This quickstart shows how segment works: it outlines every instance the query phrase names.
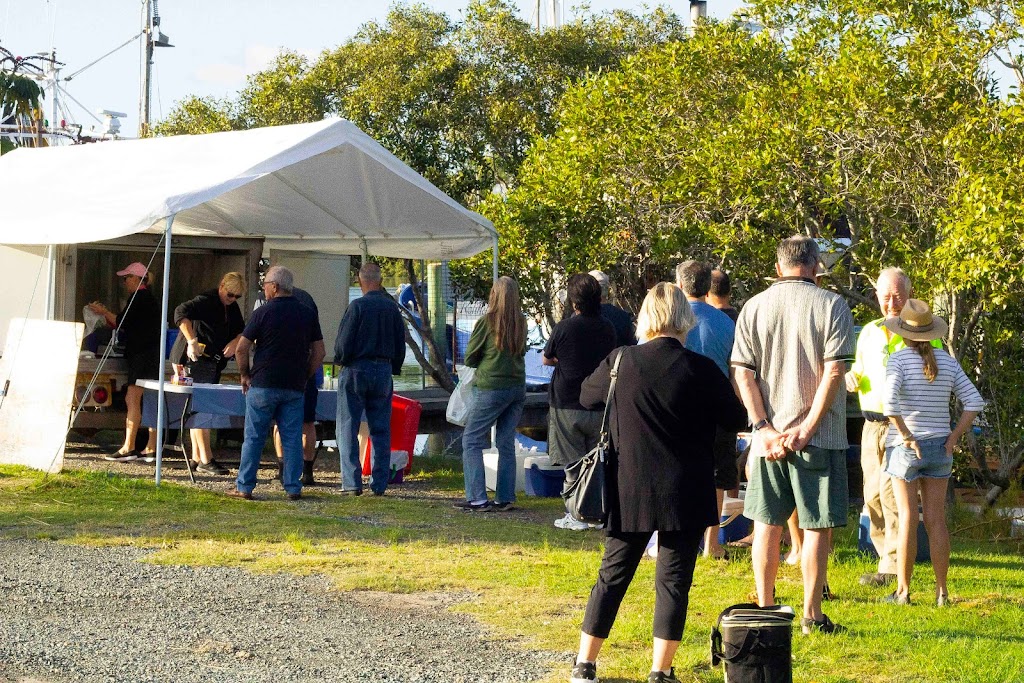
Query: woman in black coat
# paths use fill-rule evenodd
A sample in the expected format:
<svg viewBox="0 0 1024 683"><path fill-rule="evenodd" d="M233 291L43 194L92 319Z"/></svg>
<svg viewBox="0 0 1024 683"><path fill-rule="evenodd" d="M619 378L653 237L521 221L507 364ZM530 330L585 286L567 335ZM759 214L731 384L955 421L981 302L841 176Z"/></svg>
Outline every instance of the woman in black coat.
<svg viewBox="0 0 1024 683"><path fill-rule="evenodd" d="M579 654L570 679L575 683L596 681L596 658L653 531L660 532L655 584L654 647L650 682L675 681L670 667L684 629L689 593L700 540L706 528L718 522L712 451L716 425L734 432L744 428L748 418L730 383L710 359L685 349L683 343L695 321L684 293L672 284L660 283L649 291L638 317L638 335L646 344L614 350L583 383L580 401L584 407L595 408L604 405L616 356L622 352L610 413L610 433L614 451L607 468L608 514L605 551L597 581L590 595L582 628Z"/></svg>

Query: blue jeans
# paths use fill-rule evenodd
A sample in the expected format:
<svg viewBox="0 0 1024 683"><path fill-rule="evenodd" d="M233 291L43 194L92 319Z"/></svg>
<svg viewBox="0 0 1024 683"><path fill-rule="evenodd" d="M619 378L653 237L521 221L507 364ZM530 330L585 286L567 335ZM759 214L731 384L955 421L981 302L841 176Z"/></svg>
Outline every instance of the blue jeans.
<svg viewBox="0 0 1024 683"><path fill-rule="evenodd" d="M266 440L270 432L272 419L277 423L282 443L283 469L283 487L289 493L301 493L302 453L303 392L297 390L251 387L246 394L246 418L240 464L236 484L238 491L251 493L256 484L257 472Z"/></svg>
<svg viewBox="0 0 1024 683"><path fill-rule="evenodd" d="M515 502L516 461L515 452L515 430L522 414L525 397L525 385L513 388L488 390L473 388L473 403L463 435L463 458L466 499L471 502L487 500L484 465L482 451L490 446L490 427L496 425L496 446L498 450L497 479L495 499L498 503Z"/></svg>
<svg viewBox="0 0 1024 683"><path fill-rule="evenodd" d="M362 490L362 471L358 450L358 432L362 417L365 412L373 448L373 455L370 488L379 495L385 491L390 477L391 447L390 426L392 407L393 386L390 360L358 360L354 364L343 369L338 387L336 436L340 457L343 490Z"/></svg>

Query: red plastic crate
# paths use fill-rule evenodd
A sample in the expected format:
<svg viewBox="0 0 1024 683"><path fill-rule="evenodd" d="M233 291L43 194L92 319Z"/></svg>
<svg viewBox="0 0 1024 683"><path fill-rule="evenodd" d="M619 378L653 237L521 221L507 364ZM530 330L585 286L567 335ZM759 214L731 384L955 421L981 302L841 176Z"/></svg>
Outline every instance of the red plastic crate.
<svg viewBox="0 0 1024 683"><path fill-rule="evenodd" d="M392 406L392 414L390 423L391 443L391 450L403 450L409 453L409 462L403 473L409 473L411 469L414 448L420 419L422 411L422 406L419 402L393 393ZM370 456L372 440L368 438L363 454L363 475L370 475L372 463Z"/></svg>

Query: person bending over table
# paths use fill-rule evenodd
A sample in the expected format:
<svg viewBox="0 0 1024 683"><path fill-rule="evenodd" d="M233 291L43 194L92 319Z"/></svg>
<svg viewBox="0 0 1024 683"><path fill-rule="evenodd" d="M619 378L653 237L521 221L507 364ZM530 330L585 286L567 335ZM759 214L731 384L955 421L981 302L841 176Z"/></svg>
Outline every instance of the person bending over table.
<svg viewBox="0 0 1024 683"><path fill-rule="evenodd" d="M141 453L136 448L136 436L141 422L143 389L134 383L139 379L156 379L159 373L160 353L160 307L148 288L152 282L152 276L143 264L136 261L117 273L129 295L129 302L117 317L100 302L88 303L89 310L103 316L110 328L119 328L119 337L123 340L128 368L128 380L126 392L127 411L125 440L121 448L104 459L113 461L126 462L142 458L148 462L155 460L156 440L156 429L149 429L148 444Z"/></svg>
<svg viewBox="0 0 1024 683"><path fill-rule="evenodd" d="M291 501L301 498L302 434L304 391L307 381L322 363L325 353L322 334L316 315L293 297L293 276L291 271L281 266L273 266L268 270L264 280L263 288L268 302L253 313L238 342L237 354L242 390L246 397L245 433L236 485L230 496L251 500L261 455L273 420L277 423L283 450L282 483ZM255 343L255 356L250 372L249 351Z"/></svg>
<svg viewBox="0 0 1024 683"><path fill-rule="evenodd" d="M246 282L238 272L229 272L223 276L217 289L207 291L179 305L174 312L174 321L180 332L169 357L174 364L187 366L196 382L219 383L221 373L229 358L236 355L236 348L245 325L237 300L245 294ZM208 474L225 475L230 472L212 457L209 429L190 429L193 463L197 471Z"/></svg>

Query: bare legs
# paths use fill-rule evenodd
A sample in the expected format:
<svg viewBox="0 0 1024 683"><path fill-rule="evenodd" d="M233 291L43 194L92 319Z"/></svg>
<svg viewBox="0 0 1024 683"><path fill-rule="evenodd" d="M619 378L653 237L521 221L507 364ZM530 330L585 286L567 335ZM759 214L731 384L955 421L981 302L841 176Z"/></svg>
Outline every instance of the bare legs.
<svg viewBox="0 0 1024 683"><path fill-rule="evenodd" d="M719 525L714 525L707 528L704 539L704 548L703 553L704 557L712 557L716 559L721 559L725 557L725 551L719 543ZM719 520L721 517L725 491L721 489L716 489L718 514Z"/></svg>
<svg viewBox="0 0 1024 683"><path fill-rule="evenodd" d="M799 564L802 552L803 538L803 532L799 526L799 521L797 511L795 510L787 521L787 527L790 537L790 550L785 559L786 564L791 565L795 565Z"/></svg>
<svg viewBox="0 0 1024 683"><path fill-rule="evenodd" d="M135 450L135 444L138 431L141 426L143 388L136 385L127 386L126 399L127 412L126 423L126 430L124 444L118 453L125 454ZM144 452L153 453L156 449L156 429L149 429L147 445Z"/></svg>
<svg viewBox="0 0 1024 683"><path fill-rule="evenodd" d="M651 671L666 671L670 669L676 652L681 641L676 641L654 638ZM580 643L576 662L596 662L605 639L597 637L581 632Z"/></svg>
<svg viewBox="0 0 1024 683"><path fill-rule="evenodd" d="M804 534L804 539L801 556L804 591L804 617L818 621L822 621L822 589L826 579L828 556L830 551L831 529L805 529Z"/></svg>
<svg viewBox="0 0 1024 683"><path fill-rule="evenodd" d="M212 459L212 451L210 429L190 429L190 437L192 448L192 460L205 464L209 464Z"/></svg>
<svg viewBox="0 0 1024 683"><path fill-rule="evenodd" d="M897 556L897 595L909 595L909 585L917 552L917 527L919 520L917 512L918 480L920 484L920 493L925 525L928 535L931 558L936 580L936 597L948 595L947 580L950 552L949 536L945 515L945 500L947 479L923 477L912 483L893 477L892 481L898 510L899 528L899 538Z"/></svg>
<svg viewBox="0 0 1024 683"><path fill-rule="evenodd" d="M764 608L775 604L774 588L779 566L782 531L782 527L755 521L751 556L754 572L756 589L758 597L758 604Z"/></svg>
<svg viewBox="0 0 1024 683"><path fill-rule="evenodd" d="M314 462L316 438L316 434L315 423L304 423L302 432L303 460L306 462ZM283 456L281 441L279 431L275 423L273 431L274 445L277 458L280 462Z"/></svg>

